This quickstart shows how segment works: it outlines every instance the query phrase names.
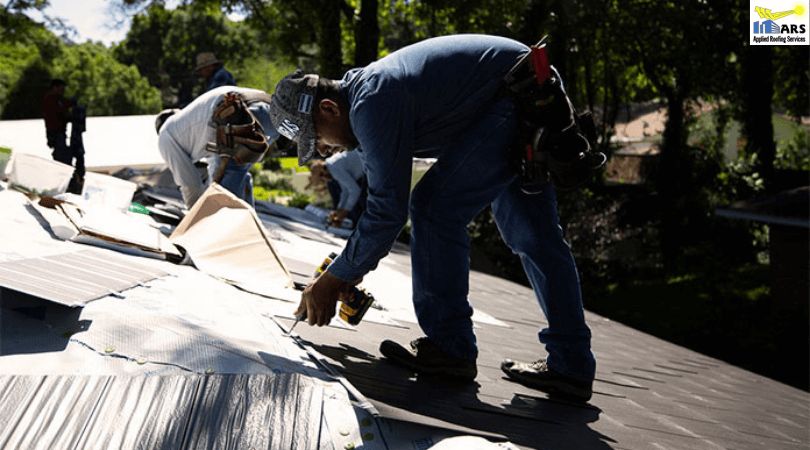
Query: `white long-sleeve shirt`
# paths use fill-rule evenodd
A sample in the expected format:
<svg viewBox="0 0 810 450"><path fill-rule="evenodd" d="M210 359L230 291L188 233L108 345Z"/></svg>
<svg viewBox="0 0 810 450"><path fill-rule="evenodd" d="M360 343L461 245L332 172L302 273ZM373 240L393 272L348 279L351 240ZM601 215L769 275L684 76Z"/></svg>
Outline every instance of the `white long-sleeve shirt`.
<svg viewBox="0 0 810 450"><path fill-rule="evenodd" d="M203 93L179 112L169 117L160 129L158 140L159 149L171 172L175 183L180 187L187 205L193 204L204 191L207 186L203 182L194 163L207 158L209 184L220 165L220 156L206 149L207 143L215 141L216 129L212 121L213 114L225 94L233 93L262 92L254 89L231 86L222 86ZM268 105L262 102L251 104L250 108L264 128L268 142L272 142L279 136L269 120L269 116L264 110Z"/></svg>
<svg viewBox="0 0 810 450"><path fill-rule="evenodd" d="M364 176L362 159L359 151L354 150L334 154L325 160L325 164L332 178L340 185L341 191L340 198L336 209L350 211L353 209L360 197L362 190L360 182Z"/></svg>

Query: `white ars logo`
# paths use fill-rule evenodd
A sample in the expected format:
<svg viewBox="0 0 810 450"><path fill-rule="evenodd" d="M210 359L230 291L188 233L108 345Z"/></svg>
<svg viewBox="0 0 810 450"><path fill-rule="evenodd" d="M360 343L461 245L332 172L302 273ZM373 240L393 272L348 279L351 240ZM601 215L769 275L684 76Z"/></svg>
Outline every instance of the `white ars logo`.
<svg viewBox="0 0 810 450"><path fill-rule="evenodd" d="M284 135L287 139L293 140L295 139L300 129L299 126L291 122L289 118L285 118L280 125L278 130L280 134Z"/></svg>

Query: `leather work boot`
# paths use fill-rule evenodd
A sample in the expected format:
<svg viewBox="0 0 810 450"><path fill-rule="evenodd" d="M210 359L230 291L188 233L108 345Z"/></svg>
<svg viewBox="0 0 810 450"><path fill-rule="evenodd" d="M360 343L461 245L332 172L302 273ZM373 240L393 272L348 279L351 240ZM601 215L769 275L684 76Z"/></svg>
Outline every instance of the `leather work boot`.
<svg viewBox="0 0 810 450"><path fill-rule="evenodd" d="M521 363L506 359L501 365L501 369L510 379L528 387L545 392L552 398L558 398L571 401L586 402L592 397L592 382L581 381L561 374L547 367L545 358L533 363Z"/></svg>
<svg viewBox="0 0 810 450"><path fill-rule="evenodd" d="M420 375L433 375L461 381L473 381L477 375L476 360L467 360L454 357L442 350L427 337L422 337L410 342L410 350L391 340L384 340L380 346L380 352L393 363L407 368Z"/></svg>

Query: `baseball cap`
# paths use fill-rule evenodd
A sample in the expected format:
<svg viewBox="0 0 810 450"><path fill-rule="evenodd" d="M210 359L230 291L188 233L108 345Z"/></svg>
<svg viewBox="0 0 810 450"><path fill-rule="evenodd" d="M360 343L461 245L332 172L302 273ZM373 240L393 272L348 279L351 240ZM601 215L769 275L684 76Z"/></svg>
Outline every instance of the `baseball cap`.
<svg viewBox="0 0 810 450"><path fill-rule="evenodd" d="M313 112L319 79L318 75L306 74L301 70L297 69L279 81L272 96L270 106L270 121L280 134L291 140L297 140L298 165L303 166L313 155L316 149L316 136L313 118Z"/></svg>

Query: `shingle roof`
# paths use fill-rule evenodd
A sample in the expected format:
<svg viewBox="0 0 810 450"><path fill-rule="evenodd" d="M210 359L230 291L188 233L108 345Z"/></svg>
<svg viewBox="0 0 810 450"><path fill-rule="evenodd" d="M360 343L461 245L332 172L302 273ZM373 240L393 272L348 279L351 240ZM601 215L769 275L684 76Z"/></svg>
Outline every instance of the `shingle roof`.
<svg viewBox="0 0 810 450"><path fill-rule="evenodd" d="M430 423L461 427L499 435L522 448L543 449L712 449L798 449L810 446L810 394L666 342L591 313L585 314L593 333L593 348L597 358L597 371L593 398L586 406L550 400L544 394L506 380L499 368L504 357L531 362L545 355L535 335L545 322L529 288L481 273L471 274L470 300L475 307L509 326L505 327L479 323L475 329L479 344L478 376L474 385L461 386L428 378L415 378L407 371L387 363L378 351L379 341L391 338L403 344L421 335L417 325L404 329L363 322L353 330L301 327L296 331L345 375L382 413L390 417L415 418ZM391 255L407 270L407 255Z"/></svg>

